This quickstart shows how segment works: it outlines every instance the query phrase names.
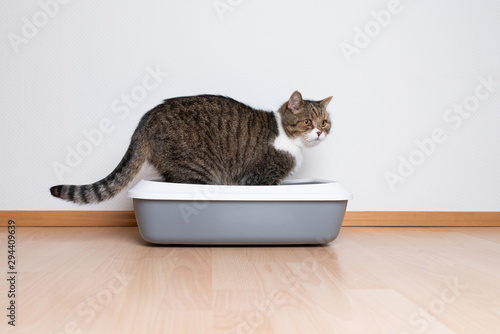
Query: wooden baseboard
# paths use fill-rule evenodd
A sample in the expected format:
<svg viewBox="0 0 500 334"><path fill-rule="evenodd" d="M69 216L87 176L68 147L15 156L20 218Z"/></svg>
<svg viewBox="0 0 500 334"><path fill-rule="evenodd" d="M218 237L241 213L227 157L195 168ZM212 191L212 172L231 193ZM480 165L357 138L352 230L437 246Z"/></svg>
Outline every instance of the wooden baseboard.
<svg viewBox="0 0 500 334"><path fill-rule="evenodd" d="M112 227L137 226L134 211L0 211L0 226L6 226L9 219L15 220L17 226L77 226Z"/></svg>
<svg viewBox="0 0 500 334"><path fill-rule="evenodd" d="M500 212L418 212L396 211L372 211L368 212L352 211L348 211L345 216L343 226L457 226L500 226ZM0 211L0 226L7 226L8 220L12 219L16 222L16 226L97 226L107 227L130 226L135 226L137 225L133 211Z"/></svg>
<svg viewBox="0 0 500 334"><path fill-rule="evenodd" d="M343 226L451 226L500 226L500 212L418 212L396 211L350 212L348 211L345 216Z"/></svg>

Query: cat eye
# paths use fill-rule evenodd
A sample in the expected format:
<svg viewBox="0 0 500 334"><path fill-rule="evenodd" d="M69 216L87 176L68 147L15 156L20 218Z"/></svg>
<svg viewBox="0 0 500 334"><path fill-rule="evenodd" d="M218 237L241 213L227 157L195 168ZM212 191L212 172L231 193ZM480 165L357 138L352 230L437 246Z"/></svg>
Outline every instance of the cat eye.
<svg viewBox="0 0 500 334"><path fill-rule="evenodd" d="M307 126L311 125L312 123L313 122L309 119L305 119L307 120L304 120L304 124Z"/></svg>
<svg viewBox="0 0 500 334"><path fill-rule="evenodd" d="M321 124L322 127L324 127L328 124L327 123L324 119Z"/></svg>

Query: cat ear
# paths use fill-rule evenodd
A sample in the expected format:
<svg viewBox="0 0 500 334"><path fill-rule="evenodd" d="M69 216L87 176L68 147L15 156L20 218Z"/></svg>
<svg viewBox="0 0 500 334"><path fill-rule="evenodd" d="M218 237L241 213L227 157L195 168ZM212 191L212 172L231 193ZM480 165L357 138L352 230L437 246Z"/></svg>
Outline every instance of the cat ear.
<svg viewBox="0 0 500 334"><path fill-rule="evenodd" d="M321 107L325 109L326 109L326 108L332 99L333 97L331 96L327 98L326 98L321 101L320 102Z"/></svg>
<svg viewBox="0 0 500 334"><path fill-rule="evenodd" d="M302 107L304 102L300 93L301 92L295 91L291 96L288 102L288 109L292 110L293 113L296 113L300 111Z"/></svg>

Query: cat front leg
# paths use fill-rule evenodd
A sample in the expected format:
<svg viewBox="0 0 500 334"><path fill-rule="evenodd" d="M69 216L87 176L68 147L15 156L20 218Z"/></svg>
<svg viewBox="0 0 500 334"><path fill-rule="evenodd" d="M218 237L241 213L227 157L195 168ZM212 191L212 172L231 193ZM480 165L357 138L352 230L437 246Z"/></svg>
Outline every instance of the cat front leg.
<svg viewBox="0 0 500 334"><path fill-rule="evenodd" d="M243 185L279 185L281 182L283 178L270 175L254 174L252 174L245 178L242 182Z"/></svg>
<svg viewBox="0 0 500 334"><path fill-rule="evenodd" d="M279 185L292 171L295 165L293 158L288 154L280 154L277 156L268 158L258 164L250 171L247 174L243 179L241 184L250 185Z"/></svg>

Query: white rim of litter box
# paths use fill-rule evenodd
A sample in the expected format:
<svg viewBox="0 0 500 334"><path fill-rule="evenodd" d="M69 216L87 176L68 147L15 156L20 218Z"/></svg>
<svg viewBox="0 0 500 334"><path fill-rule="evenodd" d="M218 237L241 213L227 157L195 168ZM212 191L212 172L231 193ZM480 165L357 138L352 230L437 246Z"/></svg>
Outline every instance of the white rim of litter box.
<svg viewBox="0 0 500 334"><path fill-rule="evenodd" d="M352 194L336 181L313 179L288 180L277 186L250 186L228 185L205 185L172 183L164 182L156 178L146 178L137 183L133 188L128 191L128 197L136 199L163 200L216 201L343 201L352 199Z"/></svg>

